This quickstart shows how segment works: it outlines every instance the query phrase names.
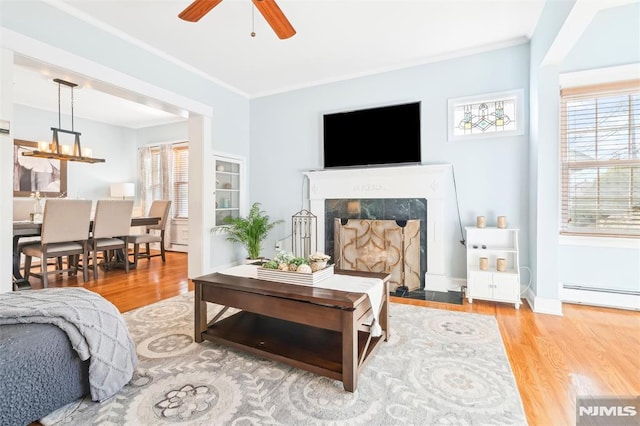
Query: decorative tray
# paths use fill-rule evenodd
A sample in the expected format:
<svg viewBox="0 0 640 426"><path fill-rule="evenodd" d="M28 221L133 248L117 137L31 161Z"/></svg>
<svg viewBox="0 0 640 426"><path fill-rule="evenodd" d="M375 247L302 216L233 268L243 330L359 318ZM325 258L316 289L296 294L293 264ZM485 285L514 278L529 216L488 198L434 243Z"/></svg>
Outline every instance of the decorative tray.
<svg viewBox="0 0 640 426"><path fill-rule="evenodd" d="M273 269L258 267L257 272L257 278L263 280L287 283L290 284L313 285L318 283L334 274L334 265L332 264L325 267L325 268L315 272L309 273L290 271L284 271Z"/></svg>

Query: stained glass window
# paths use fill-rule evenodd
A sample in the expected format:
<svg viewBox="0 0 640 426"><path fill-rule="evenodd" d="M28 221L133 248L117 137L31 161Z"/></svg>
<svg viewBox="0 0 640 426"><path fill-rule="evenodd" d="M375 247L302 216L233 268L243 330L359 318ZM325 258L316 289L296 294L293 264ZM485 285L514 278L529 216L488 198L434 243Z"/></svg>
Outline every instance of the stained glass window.
<svg viewBox="0 0 640 426"><path fill-rule="evenodd" d="M449 140L504 135L523 134L524 130L522 122L522 91L516 91L494 94L483 95L470 98L462 98L449 101Z"/></svg>

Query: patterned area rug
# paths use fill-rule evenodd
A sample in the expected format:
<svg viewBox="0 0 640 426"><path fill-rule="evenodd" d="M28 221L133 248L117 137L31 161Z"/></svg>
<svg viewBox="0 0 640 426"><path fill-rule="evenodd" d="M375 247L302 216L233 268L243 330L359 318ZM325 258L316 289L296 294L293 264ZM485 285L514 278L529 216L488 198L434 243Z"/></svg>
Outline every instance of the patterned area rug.
<svg viewBox="0 0 640 426"><path fill-rule="evenodd" d="M522 404L495 319L491 316L447 311L392 303L390 307L391 339L381 345L359 376L355 393L345 392L341 382L260 358L210 342L198 344L193 341L193 292L123 314L140 355L138 370L132 381L117 395L101 404L85 400L63 407L40 421L45 425L294 425L525 425L526 421ZM209 308L212 317L217 309Z"/></svg>

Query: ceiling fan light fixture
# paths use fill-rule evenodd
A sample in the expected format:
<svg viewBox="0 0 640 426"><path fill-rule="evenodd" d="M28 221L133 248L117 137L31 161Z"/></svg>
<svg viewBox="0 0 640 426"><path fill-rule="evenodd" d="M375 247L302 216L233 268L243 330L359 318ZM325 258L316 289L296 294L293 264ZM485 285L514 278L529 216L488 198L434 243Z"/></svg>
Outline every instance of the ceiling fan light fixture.
<svg viewBox="0 0 640 426"><path fill-rule="evenodd" d="M197 0L192 3L186 8L178 15L182 19L191 22L197 22L212 9L219 4L223 0Z"/></svg>
<svg viewBox="0 0 640 426"><path fill-rule="evenodd" d="M297 33L282 11L275 1L276 0L252 0L253 3L280 39L288 39Z"/></svg>
<svg viewBox="0 0 640 426"><path fill-rule="evenodd" d="M275 1L276 0L251 0L280 39L286 39L291 37L296 34L295 30ZM178 17L186 21L193 22L197 22L223 0L194 0L188 7L178 14ZM255 30L250 34L255 38Z"/></svg>

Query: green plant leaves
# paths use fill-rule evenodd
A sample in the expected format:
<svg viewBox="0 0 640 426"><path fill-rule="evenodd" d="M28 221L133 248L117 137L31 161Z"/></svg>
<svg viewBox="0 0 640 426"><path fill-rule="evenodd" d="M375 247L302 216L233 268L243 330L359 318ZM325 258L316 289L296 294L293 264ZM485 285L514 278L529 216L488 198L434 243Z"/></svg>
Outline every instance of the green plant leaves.
<svg viewBox="0 0 640 426"><path fill-rule="evenodd" d="M272 229L277 225L285 221L281 220L271 221L269 215L260 209L261 203L255 202L252 206L247 217L227 217L223 226L228 233L227 240L234 243L238 243L244 246L250 259L256 259L260 257L261 245L264 240Z"/></svg>

